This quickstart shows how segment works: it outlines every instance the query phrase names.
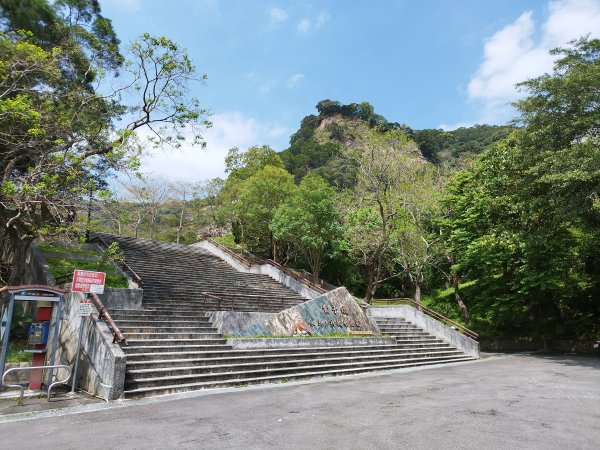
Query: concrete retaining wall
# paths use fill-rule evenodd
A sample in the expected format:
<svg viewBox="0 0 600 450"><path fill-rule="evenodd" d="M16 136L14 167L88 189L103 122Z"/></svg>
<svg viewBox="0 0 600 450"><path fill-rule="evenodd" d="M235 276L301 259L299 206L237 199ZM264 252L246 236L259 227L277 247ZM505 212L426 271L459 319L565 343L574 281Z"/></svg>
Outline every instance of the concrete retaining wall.
<svg viewBox="0 0 600 450"><path fill-rule="evenodd" d="M248 267L232 256L222 250L211 242L205 240L191 245L189 247L197 247L206 250L221 259L240 272L267 275L299 294L308 299L314 299L322 295L322 292L318 291L288 275L273 265L267 264L256 264Z"/></svg>
<svg viewBox="0 0 600 450"><path fill-rule="evenodd" d="M298 338L231 338L227 340L227 343L237 350L256 349L289 348L334 347L347 346L378 345L393 345L397 343L394 337L367 337L345 338L314 338L300 337Z"/></svg>
<svg viewBox="0 0 600 450"><path fill-rule="evenodd" d="M346 333L350 331L365 331L375 333L366 315L354 298L345 288L341 287L322 295L315 299L296 305L278 313L271 315L265 319L244 327L235 332L229 333L239 336L290 336L294 334L309 334L314 336Z"/></svg>
<svg viewBox="0 0 600 450"><path fill-rule="evenodd" d="M480 352L478 342L445 325L441 322L425 314L413 307L408 305L398 305L396 306L374 307L369 308L368 314L373 317L395 317L402 318L408 321L427 332L436 336L456 348L461 350L467 355L479 358Z"/></svg>
<svg viewBox="0 0 600 450"><path fill-rule="evenodd" d="M42 251L38 249L34 242L32 243L28 250L26 258L26 264L24 276L24 284L38 284L54 286L56 282L49 269Z"/></svg>
<svg viewBox="0 0 600 450"><path fill-rule="evenodd" d="M98 320L97 312L84 320L84 327L77 382L77 387L106 400L117 400L123 397L125 370L125 354L118 344L112 344L113 334L103 320ZM79 329L82 318L78 317L79 301L84 294L78 293L70 293L65 296L63 312L56 355L56 362L74 367L77 348Z"/></svg>
<svg viewBox="0 0 600 450"><path fill-rule="evenodd" d="M120 309L137 310L142 309L143 289L105 288L104 293L99 296L103 304L109 311L112 309Z"/></svg>

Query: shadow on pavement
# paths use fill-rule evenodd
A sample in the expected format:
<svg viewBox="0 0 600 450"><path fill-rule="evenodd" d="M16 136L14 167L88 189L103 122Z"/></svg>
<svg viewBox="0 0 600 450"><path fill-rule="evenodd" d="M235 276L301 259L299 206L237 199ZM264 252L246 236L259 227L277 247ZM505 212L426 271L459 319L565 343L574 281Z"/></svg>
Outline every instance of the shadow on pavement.
<svg viewBox="0 0 600 450"><path fill-rule="evenodd" d="M533 353L528 356L530 357L542 359L569 366L577 366L591 368L600 369L600 357L596 355L585 355L545 352L541 352L539 353Z"/></svg>

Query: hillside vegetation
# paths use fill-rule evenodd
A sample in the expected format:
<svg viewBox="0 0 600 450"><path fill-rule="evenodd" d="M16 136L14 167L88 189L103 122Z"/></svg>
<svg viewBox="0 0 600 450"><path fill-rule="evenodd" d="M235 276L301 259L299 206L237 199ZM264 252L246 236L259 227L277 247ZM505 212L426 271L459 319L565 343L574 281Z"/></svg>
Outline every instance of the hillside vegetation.
<svg viewBox="0 0 600 450"><path fill-rule="evenodd" d="M121 53L117 37L96 2L27 1L2 3L1 58L0 82L7 87L0 102L4 115L0 132L0 282L17 286L23 278L27 250L33 240L83 240L87 231L100 230L125 235L185 243L213 235L262 257L311 272L366 299L402 296L433 304L487 337L534 338L589 338L600 331L600 40L583 38L551 53L557 60L551 73L521 83L515 126L478 125L451 131L417 130L402 122L390 122L366 102L346 104L326 99L316 104L316 114L305 116L286 149L279 153L265 145L230 149L225 161L227 178L192 183L167 182L137 173L146 150L153 145L178 147L187 136L193 144L203 145L198 130L210 126L206 111L189 93L189 83L202 80L184 50L167 38L143 34ZM118 73L125 86L109 93L97 91ZM135 131L149 125L155 127L150 143L141 142Z"/></svg>

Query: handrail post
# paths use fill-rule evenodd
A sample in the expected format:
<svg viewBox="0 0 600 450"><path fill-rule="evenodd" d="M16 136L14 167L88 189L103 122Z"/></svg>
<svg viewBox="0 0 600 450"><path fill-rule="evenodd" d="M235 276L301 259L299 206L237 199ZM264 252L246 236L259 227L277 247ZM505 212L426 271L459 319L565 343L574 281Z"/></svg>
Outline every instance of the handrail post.
<svg viewBox="0 0 600 450"><path fill-rule="evenodd" d="M129 346L125 338L104 306L101 301L97 294L91 292L91 297L99 311L99 318L103 318L107 323L112 330L114 334L113 344L118 341L127 346Z"/></svg>

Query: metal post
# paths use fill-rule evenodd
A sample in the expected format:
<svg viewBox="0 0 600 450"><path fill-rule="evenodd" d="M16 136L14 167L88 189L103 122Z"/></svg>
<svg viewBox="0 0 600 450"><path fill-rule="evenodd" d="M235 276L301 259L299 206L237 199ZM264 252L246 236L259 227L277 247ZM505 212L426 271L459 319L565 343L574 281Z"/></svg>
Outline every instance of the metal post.
<svg viewBox="0 0 600 450"><path fill-rule="evenodd" d="M10 293L10 299L9 306L7 316L6 329L3 337L2 346L2 352L0 358L0 392L2 389L2 376L4 373L5 364L7 355L12 318L14 310L14 301L15 303L14 293Z"/></svg>
<svg viewBox="0 0 600 450"><path fill-rule="evenodd" d="M79 332L77 349L74 369L72 381L72 385L71 392L75 392L75 388L79 363L81 346L84 326L85 322L85 317L80 317L81 320L80 325Z"/></svg>
<svg viewBox="0 0 600 450"><path fill-rule="evenodd" d="M55 316L54 331L52 341L52 349L51 349L49 365L53 366L55 362L55 356L58 338L59 338L59 333L60 325L62 318L62 311L64 295L60 294L59 298L56 317ZM49 387L52 383L53 369L48 370L47 384Z"/></svg>

